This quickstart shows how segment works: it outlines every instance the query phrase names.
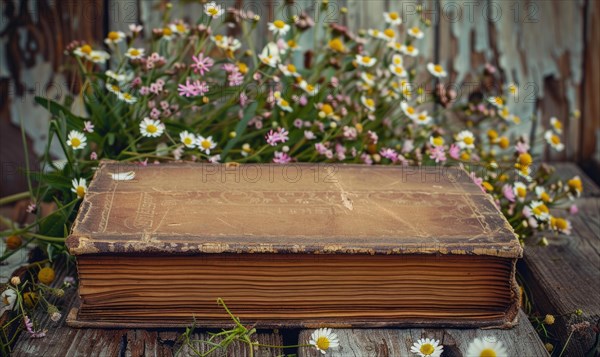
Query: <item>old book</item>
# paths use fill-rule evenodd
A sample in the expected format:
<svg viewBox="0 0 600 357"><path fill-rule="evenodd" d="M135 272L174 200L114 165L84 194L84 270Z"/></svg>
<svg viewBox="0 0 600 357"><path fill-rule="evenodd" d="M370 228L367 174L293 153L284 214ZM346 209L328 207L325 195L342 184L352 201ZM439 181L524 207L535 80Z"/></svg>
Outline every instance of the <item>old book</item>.
<svg viewBox="0 0 600 357"><path fill-rule="evenodd" d="M136 166L107 162L100 166L83 201L67 244L70 253L77 256L81 306L70 314L68 321L74 326L117 327L172 327L189 325L194 317L199 326L214 327L232 324L215 300L221 297L242 322L255 323L259 327L379 327L383 326L510 327L517 315L520 295L515 279L515 264L523 251L514 233L491 199L459 168L410 168L377 166L305 164L285 165L219 165L184 163ZM111 174L134 170L135 178L130 181L115 181Z"/></svg>

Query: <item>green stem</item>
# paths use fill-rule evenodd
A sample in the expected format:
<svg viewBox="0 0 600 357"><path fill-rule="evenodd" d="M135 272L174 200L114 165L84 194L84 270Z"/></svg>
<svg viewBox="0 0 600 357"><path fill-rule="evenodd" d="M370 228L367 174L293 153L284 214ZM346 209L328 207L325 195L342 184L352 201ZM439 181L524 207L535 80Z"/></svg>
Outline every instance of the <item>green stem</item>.
<svg viewBox="0 0 600 357"><path fill-rule="evenodd" d="M7 196L0 198L0 206L1 206L17 201L31 197L31 193L28 191L24 192L23 192Z"/></svg>
<svg viewBox="0 0 600 357"><path fill-rule="evenodd" d="M566 348L568 345L572 336L574 331L571 331L561 351L559 355L559 357L562 357L563 353L565 352Z"/></svg>

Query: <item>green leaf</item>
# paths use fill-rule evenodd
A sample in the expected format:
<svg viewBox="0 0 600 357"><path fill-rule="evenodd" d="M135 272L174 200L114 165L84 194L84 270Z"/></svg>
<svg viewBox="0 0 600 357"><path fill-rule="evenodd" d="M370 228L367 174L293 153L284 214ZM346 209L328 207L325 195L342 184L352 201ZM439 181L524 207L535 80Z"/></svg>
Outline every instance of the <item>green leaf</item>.
<svg viewBox="0 0 600 357"><path fill-rule="evenodd" d="M242 135L246 129L249 121L255 115L258 104L257 102L253 102L246 108L244 116L240 122L237 125L235 130L236 134L235 138L230 139L221 153L221 159L224 161L228 153L234 146L239 140Z"/></svg>

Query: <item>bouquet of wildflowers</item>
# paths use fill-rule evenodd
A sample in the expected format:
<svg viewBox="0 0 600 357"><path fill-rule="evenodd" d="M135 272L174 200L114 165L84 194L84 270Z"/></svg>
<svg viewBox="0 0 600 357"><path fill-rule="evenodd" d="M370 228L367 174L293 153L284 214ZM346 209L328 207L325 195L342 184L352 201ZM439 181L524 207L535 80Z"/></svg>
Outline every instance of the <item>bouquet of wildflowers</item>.
<svg viewBox="0 0 600 357"><path fill-rule="evenodd" d="M280 17L268 22L270 33L266 47L254 49L252 38L261 17L238 9L225 9L215 3L208 3L195 23L170 18L168 6L161 28L145 29L152 37L143 41L142 26L132 25L129 32L111 31L103 43L72 42L66 51L79 71L81 81L78 95L61 104L39 96L36 100L53 114L48 140L60 142L65 157L54 161L47 152L43 171L29 174L32 181L30 212L37 217L33 224L1 232L2 236L20 240L4 253L3 258L31 242L40 242L51 256L64 250L63 243L93 172L102 158L147 165L182 160L204 162L271 163L312 162L405 165L462 165L478 185L492 196L521 239L548 244L542 234L569 234L571 227L566 215L577 207L564 204L582 193L582 182L577 176L564 183L553 177L551 167L536 165L532 149L546 144L561 151L561 121L555 118L542 138L518 134L523 121L511 112L511 101L518 96L518 84L488 85L500 79L496 69L488 64L482 71L481 84L465 100L447 86L450 75L442 65L425 61L417 46L425 37L431 23L420 13L412 19L393 11L381 14L381 27L357 32L338 24L317 24L305 13L288 18ZM54 213L42 218L37 206L48 201L55 203ZM304 37L312 26L321 34L309 47ZM25 290L8 287L22 301ZM126 173L115 179L132 179ZM81 110L70 110L76 102Z"/></svg>

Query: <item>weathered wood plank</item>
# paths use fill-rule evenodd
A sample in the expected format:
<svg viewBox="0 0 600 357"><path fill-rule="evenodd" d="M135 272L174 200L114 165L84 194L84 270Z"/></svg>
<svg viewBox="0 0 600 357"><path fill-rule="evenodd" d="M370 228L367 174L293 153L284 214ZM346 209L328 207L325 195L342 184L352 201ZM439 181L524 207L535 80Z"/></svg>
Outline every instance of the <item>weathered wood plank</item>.
<svg viewBox="0 0 600 357"><path fill-rule="evenodd" d="M410 348L417 339L426 337L438 339L443 344L446 355L457 356L461 355L458 351L465 353L470 342L475 338L493 338L503 342L507 349L509 356L547 356L548 354L533 327L525 314L521 311L519 324L513 329L507 330L449 329L343 329L335 330L340 340L340 347L327 355L334 357L403 356L411 356ZM299 348L299 357L316 357L321 355L316 349L309 347ZM300 332L299 344L308 343L312 330L304 330Z"/></svg>
<svg viewBox="0 0 600 357"><path fill-rule="evenodd" d="M125 356L129 357L146 356L174 356L180 348L182 343L178 340L183 330L163 330L87 329L76 329L68 327L64 322L65 316L58 322L52 322L46 313L42 312L35 315L35 320L39 322L41 329L48 329L47 336L41 339L31 339L25 332L20 335L13 349L13 356L99 356ZM254 336L259 343L269 345L283 345L283 340L281 334L267 331L258 333ZM223 355L244 357L249 355L249 350L244 343L234 343L225 351L218 351L215 356ZM70 289L65 295L63 305L58 305L64 316L77 302L76 289ZM283 351L279 349L262 347L254 351L254 356L279 356ZM74 266L69 269L58 269L55 285L59 286L67 275L75 276ZM210 337L206 331L200 331L193 334L192 339L197 340L206 340ZM180 356L194 356L190 348L184 345L180 352ZM198 344L194 347L199 351L207 351L206 347Z"/></svg>
<svg viewBox="0 0 600 357"><path fill-rule="evenodd" d="M579 208L579 214L569 217L573 226L572 235L549 239L550 245L546 247L531 247L526 250L523 264L520 270L532 297L537 311L540 315L551 314L557 317L555 324L548 327L555 337L551 341L559 351L568 339L573 325L585 328L573 334L564 355L571 356L583 356L594 344L600 322L600 286L598 278L600 274L600 205L600 198L582 198L575 201ZM584 313L579 317L572 313L577 309L581 309ZM579 323L590 324L586 327Z"/></svg>

